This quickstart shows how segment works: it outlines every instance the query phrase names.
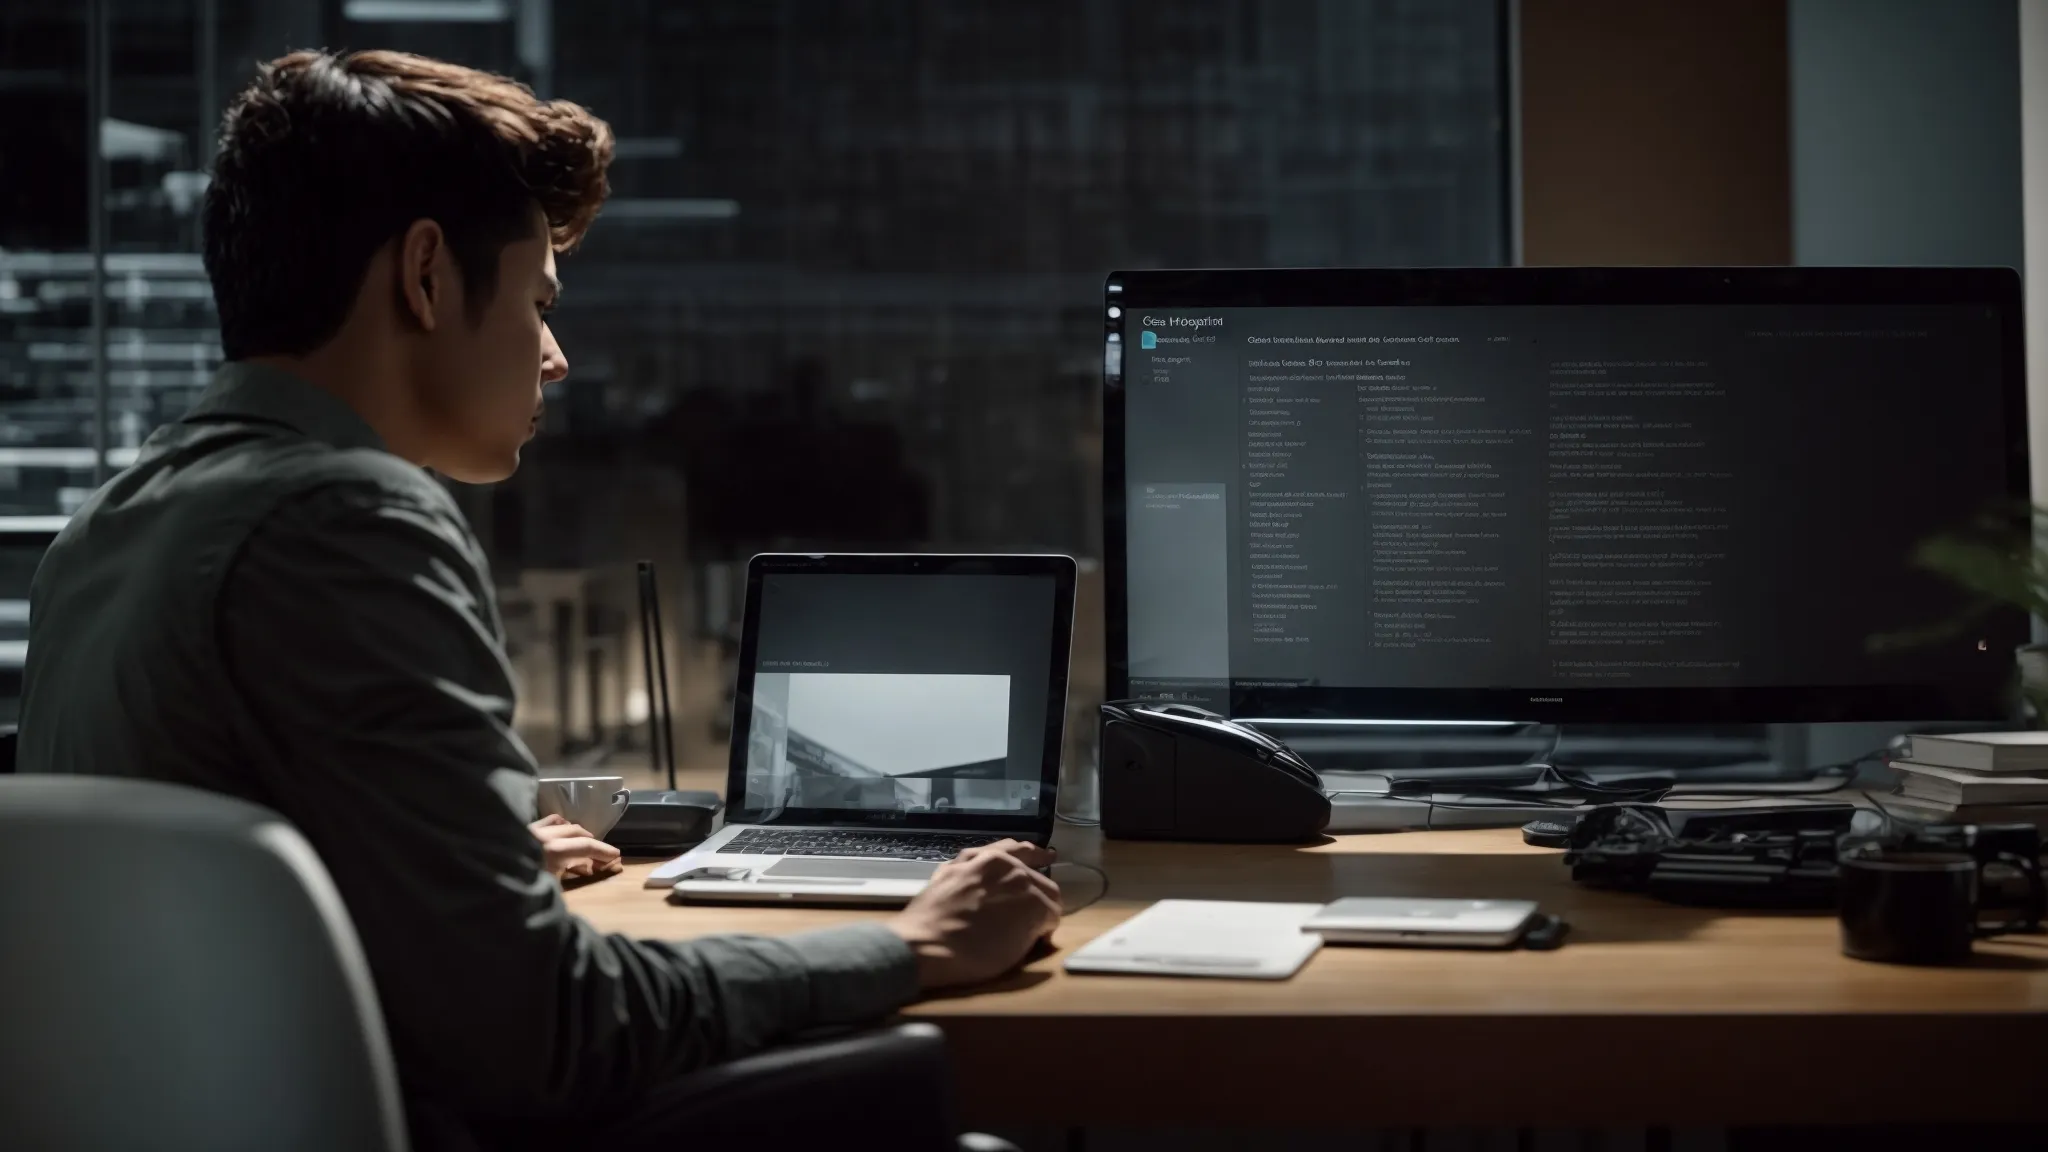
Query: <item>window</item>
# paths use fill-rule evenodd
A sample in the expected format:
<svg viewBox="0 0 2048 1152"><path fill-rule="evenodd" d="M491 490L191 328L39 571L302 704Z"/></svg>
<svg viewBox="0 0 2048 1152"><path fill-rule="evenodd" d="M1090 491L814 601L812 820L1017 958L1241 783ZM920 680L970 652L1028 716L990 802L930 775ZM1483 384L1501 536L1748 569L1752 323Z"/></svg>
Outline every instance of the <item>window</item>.
<svg viewBox="0 0 2048 1152"><path fill-rule="evenodd" d="M0 179L0 221L31 221L0 237L0 450L61 452L32 467L0 455L0 512L61 516L90 489L103 377L108 464L188 403L217 358L192 208L204 181L200 132L257 61L302 44L408 49L510 73L610 119L620 140L612 201L581 252L567 260L556 328L573 366L518 477L494 489L458 492L493 557L524 692L520 723L543 758L629 741L646 708L634 627L633 560L652 556L663 572L680 752L718 762L734 618L733 565L764 548L1050 550L1099 555L1099 283L1112 268L1237 265L1464 265L1501 263L1506 239L1501 17L1497 0L978 0L687 0L188 0L107 0L109 69L92 70L84 4L18 0L0 20L0 67L49 79L0 86L0 118L61 173L26 194ZM91 75L107 79L106 316L92 324L85 132ZM1100 692L1099 572L1086 576L1076 653L1076 716L1089 715ZM0 176L21 145L0 138ZM92 370L102 332L108 370Z"/></svg>

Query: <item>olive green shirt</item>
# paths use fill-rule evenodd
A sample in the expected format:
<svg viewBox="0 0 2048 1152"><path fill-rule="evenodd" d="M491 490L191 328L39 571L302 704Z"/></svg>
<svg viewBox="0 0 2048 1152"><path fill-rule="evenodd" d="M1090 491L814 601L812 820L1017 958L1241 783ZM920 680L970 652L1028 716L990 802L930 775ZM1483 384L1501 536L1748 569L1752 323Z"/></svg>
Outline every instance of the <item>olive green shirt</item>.
<svg viewBox="0 0 2048 1152"><path fill-rule="evenodd" d="M684 1072L817 1026L879 1018L916 995L915 962L903 942L875 923L782 938L716 937L671 944L602 934L568 911L527 824L535 817L536 763L513 729L514 689L487 561L452 498L430 474L385 451L376 433L340 399L285 371L240 363L225 365L193 412L151 435L135 463L92 497L51 546L35 577L19 739L21 771L139 776L196 785L267 805L291 821L316 848L344 898L366 951L409 1096L463 1117L564 1116L616 1105Z"/></svg>

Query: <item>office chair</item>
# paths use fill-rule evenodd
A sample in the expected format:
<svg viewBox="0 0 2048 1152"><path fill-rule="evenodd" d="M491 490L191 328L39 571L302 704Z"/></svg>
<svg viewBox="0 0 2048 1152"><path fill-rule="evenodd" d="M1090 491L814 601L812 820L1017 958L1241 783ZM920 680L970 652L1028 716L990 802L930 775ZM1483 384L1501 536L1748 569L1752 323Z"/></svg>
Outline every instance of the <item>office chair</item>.
<svg viewBox="0 0 2048 1152"><path fill-rule="evenodd" d="M408 1152L405 1115L372 981L344 905L310 845L276 813L237 799L175 784L133 779L29 774L0 777L0 923L7 926L0 968L0 1148L63 1148L68 1152L296 1150L303 1152ZM837 1147L869 1141L910 1152L1015 1152L1014 1146L984 1135L958 1137L943 1036L932 1024L908 1024L782 1048L706 1070L677 1085L666 1108L708 1137L723 1134L770 1147ZM13 771L14 732L0 730L0 767ZM439 1117L424 1117L431 1130L462 1143Z"/></svg>
<svg viewBox="0 0 2048 1152"><path fill-rule="evenodd" d="M275 813L240 800L178 785L142 780L28 774L0 777L0 917L9 938L0 959L0 1146L104 1152L137 1148L405 1152L407 1141L397 1079L368 969L341 899L310 845Z"/></svg>
<svg viewBox="0 0 2048 1152"><path fill-rule="evenodd" d="M951 1074L941 1031L929 1023L911 1023L785 1047L695 1073L665 1101L664 1114L685 1118L663 1128L689 1132L706 1146L731 1142L767 1148L812 1149L884 1147L903 1152L1018 1152L1014 1145L989 1135L957 1133Z"/></svg>

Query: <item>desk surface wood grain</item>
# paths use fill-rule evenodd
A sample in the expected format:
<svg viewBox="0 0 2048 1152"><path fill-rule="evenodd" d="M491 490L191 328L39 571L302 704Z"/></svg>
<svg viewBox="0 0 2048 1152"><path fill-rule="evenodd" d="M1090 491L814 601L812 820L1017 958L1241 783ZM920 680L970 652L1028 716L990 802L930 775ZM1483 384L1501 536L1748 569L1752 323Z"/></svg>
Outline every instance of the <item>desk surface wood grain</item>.
<svg viewBox="0 0 2048 1152"><path fill-rule="evenodd" d="M1870 964L1842 957L1833 916L1688 908L1572 884L1558 852L1525 846L1512 829L1347 836L1309 847L1169 844L1106 840L1093 830L1062 825L1054 840L1063 860L1096 865L1109 879L1066 864L1054 868L1071 912L1053 940L1057 950L992 986L923 1002L906 1011L948 1031L968 1119L982 1123L1219 1125L1773 1123L2048 1119L2048 936L1985 942L1971 967L1935 970ZM1156 900L1170 897L1318 902L1365 895L1534 898L1573 925L1566 947L1550 953L1327 947L1287 982L1066 975L1062 956ZM572 890L569 905L602 930L669 939L732 931L776 933L884 914L867 911L685 906L638 885L652 862L634 862L625 873Z"/></svg>

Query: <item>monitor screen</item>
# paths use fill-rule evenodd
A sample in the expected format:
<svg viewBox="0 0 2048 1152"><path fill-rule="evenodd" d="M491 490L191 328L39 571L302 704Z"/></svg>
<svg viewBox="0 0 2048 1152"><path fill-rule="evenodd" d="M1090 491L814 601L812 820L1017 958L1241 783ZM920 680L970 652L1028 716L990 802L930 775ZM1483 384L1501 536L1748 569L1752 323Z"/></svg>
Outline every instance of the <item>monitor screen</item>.
<svg viewBox="0 0 2048 1152"><path fill-rule="evenodd" d="M1673 270L1610 272L1515 269L1432 273L1133 273L1110 278L1106 351L1111 692L1129 697L1180 700L1241 717L1659 720L1987 719L1997 717L2025 623L2016 612L1996 615L1952 642L1897 650L1873 648L1873 638L1940 622L1966 606L1956 589L1912 562L1917 544L2026 494L2017 277L2004 270Z"/></svg>
<svg viewBox="0 0 2048 1152"><path fill-rule="evenodd" d="M903 818L1036 818L1049 788L1046 764L1057 766L1072 585L1051 572L987 571L848 571L860 558L814 571L757 558L750 588L734 743L737 807L754 814L807 812Z"/></svg>

